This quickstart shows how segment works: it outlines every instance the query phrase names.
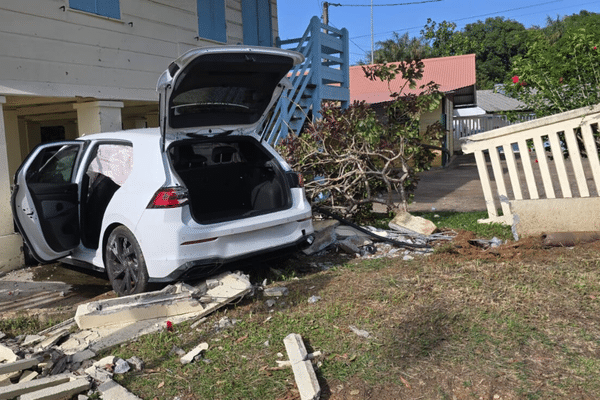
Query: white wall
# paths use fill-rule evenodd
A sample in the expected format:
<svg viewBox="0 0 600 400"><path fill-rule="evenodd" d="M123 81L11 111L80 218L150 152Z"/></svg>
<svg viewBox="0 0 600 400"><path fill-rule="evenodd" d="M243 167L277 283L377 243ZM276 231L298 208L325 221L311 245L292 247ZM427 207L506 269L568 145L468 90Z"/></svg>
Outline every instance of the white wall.
<svg viewBox="0 0 600 400"><path fill-rule="evenodd" d="M0 10L0 94L11 95L80 96L104 99L137 100L156 100L155 86L160 73L166 69L171 61L192 47L220 44L211 40L198 39L196 0L120 0L121 20L116 20L68 8L68 0L1 0ZM237 44L243 41L242 29L241 0L226 0L226 11L228 44ZM272 0L274 38L277 37L276 0Z"/></svg>

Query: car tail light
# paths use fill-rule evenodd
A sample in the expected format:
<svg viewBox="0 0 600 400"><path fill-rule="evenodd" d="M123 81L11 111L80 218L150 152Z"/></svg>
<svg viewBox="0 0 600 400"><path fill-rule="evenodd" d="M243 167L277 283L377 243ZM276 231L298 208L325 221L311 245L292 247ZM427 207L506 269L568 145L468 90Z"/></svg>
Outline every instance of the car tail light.
<svg viewBox="0 0 600 400"><path fill-rule="evenodd" d="M300 188L304 187L303 177L301 173L297 172L288 172L287 174L288 182L291 188Z"/></svg>
<svg viewBox="0 0 600 400"><path fill-rule="evenodd" d="M188 191L185 187L164 187L157 191L148 205L147 208L173 208L180 207L188 203L189 200Z"/></svg>

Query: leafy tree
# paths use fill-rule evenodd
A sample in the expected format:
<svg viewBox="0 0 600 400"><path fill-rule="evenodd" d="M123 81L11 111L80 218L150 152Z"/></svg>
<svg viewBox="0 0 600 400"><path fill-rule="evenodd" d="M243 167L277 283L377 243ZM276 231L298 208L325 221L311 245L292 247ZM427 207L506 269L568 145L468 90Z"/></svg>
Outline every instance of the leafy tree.
<svg viewBox="0 0 600 400"><path fill-rule="evenodd" d="M578 15L568 17L559 23L553 23L544 29L534 30L526 54L515 59L512 66L512 77L508 82L506 89L508 93L523 101L536 112L539 117L600 103L600 31L596 28L600 22L600 15L583 11Z"/></svg>
<svg viewBox="0 0 600 400"><path fill-rule="evenodd" d="M385 62L393 62L414 59L420 59L430 57L431 50L427 44L420 38L410 38L407 32L403 35L393 32L393 38L382 41L376 43L377 48L374 52L374 63L379 64ZM365 63L370 63L370 54L366 55L369 61Z"/></svg>
<svg viewBox="0 0 600 400"><path fill-rule="evenodd" d="M428 18L427 23L421 33L431 48L431 57L443 57L468 54L475 45L469 44L469 39L463 35L460 31L456 31L456 23L445 21L438 23Z"/></svg>
<svg viewBox="0 0 600 400"><path fill-rule="evenodd" d="M407 87L415 88L423 75L424 64L418 59L390 65L386 64L362 67L368 78L389 83L399 75L407 82L399 91L391 93L392 100L385 109L385 118L378 117L374 110L362 102L356 102L344 110L332 105L325 105L321 111L322 118L316 121L299 137L291 135L279 145L278 150L296 170L301 171L306 179L305 185L307 196L312 202L341 213L347 217L358 218L376 202L387 205L389 211L395 208L391 195L397 191L401 197L401 207L405 212L409 200L417 182L416 173L429 168L435 156L430 145L439 143L444 131L439 121L432 125L424 132L419 132L419 123L423 113L435 110L440 104L442 97L437 85L432 82L419 86L421 94L413 95L403 93Z"/></svg>
<svg viewBox="0 0 600 400"><path fill-rule="evenodd" d="M477 79L477 87L481 89L492 89L494 84L504 82L509 75L512 60L516 55L526 53L525 40L527 32L523 25L515 21L507 20L502 17L496 17L466 25L462 31L456 31L456 23L445 21L438 23L429 19L421 33L432 49L431 56L436 57L442 57L475 53L476 57Z"/></svg>

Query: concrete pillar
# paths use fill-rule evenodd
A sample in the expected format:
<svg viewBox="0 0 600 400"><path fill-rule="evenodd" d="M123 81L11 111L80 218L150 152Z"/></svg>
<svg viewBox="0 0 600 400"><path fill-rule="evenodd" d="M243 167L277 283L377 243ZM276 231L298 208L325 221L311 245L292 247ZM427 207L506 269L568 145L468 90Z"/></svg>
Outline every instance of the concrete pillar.
<svg viewBox="0 0 600 400"><path fill-rule="evenodd" d="M123 128L124 130L133 129L142 129L147 127L147 122L145 118L137 117L139 118L130 118L123 121Z"/></svg>
<svg viewBox="0 0 600 400"><path fill-rule="evenodd" d="M10 201L11 183L7 150L7 132L4 119L4 114L2 104L6 103L6 98L0 95L0 274L4 273L17 268L23 265L23 258L21 249L22 245L22 241L20 235L14 233L14 227L10 205Z"/></svg>
<svg viewBox="0 0 600 400"><path fill-rule="evenodd" d="M39 122L31 121L27 121L26 126L26 132L28 145L27 154L29 154L34 147L41 143L41 125Z"/></svg>
<svg viewBox="0 0 600 400"><path fill-rule="evenodd" d="M121 110L124 106L123 102L111 101L94 101L96 102L80 103L74 104L74 108L77 110L79 134L81 136L94 133L118 131L122 130L122 125Z"/></svg>
<svg viewBox="0 0 600 400"><path fill-rule="evenodd" d="M63 125L65 129L65 139L68 140L73 140L79 137L77 123L72 123L68 122L70 123L64 123Z"/></svg>
<svg viewBox="0 0 600 400"><path fill-rule="evenodd" d="M159 117L158 112L154 112L152 113L146 114L147 127L152 128L159 127Z"/></svg>

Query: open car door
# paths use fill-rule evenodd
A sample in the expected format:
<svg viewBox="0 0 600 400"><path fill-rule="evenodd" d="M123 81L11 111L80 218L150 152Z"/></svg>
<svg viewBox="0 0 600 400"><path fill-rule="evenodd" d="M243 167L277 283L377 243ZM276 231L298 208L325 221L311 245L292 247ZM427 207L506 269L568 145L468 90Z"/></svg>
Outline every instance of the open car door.
<svg viewBox="0 0 600 400"><path fill-rule="evenodd" d="M80 243L79 214L79 194L78 185L75 181L76 172L81 159L86 141L68 141L51 143L38 146L30 154L16 172L11 204L15 223L33 257L40 262L47 262L67 256Z"/></svg>

